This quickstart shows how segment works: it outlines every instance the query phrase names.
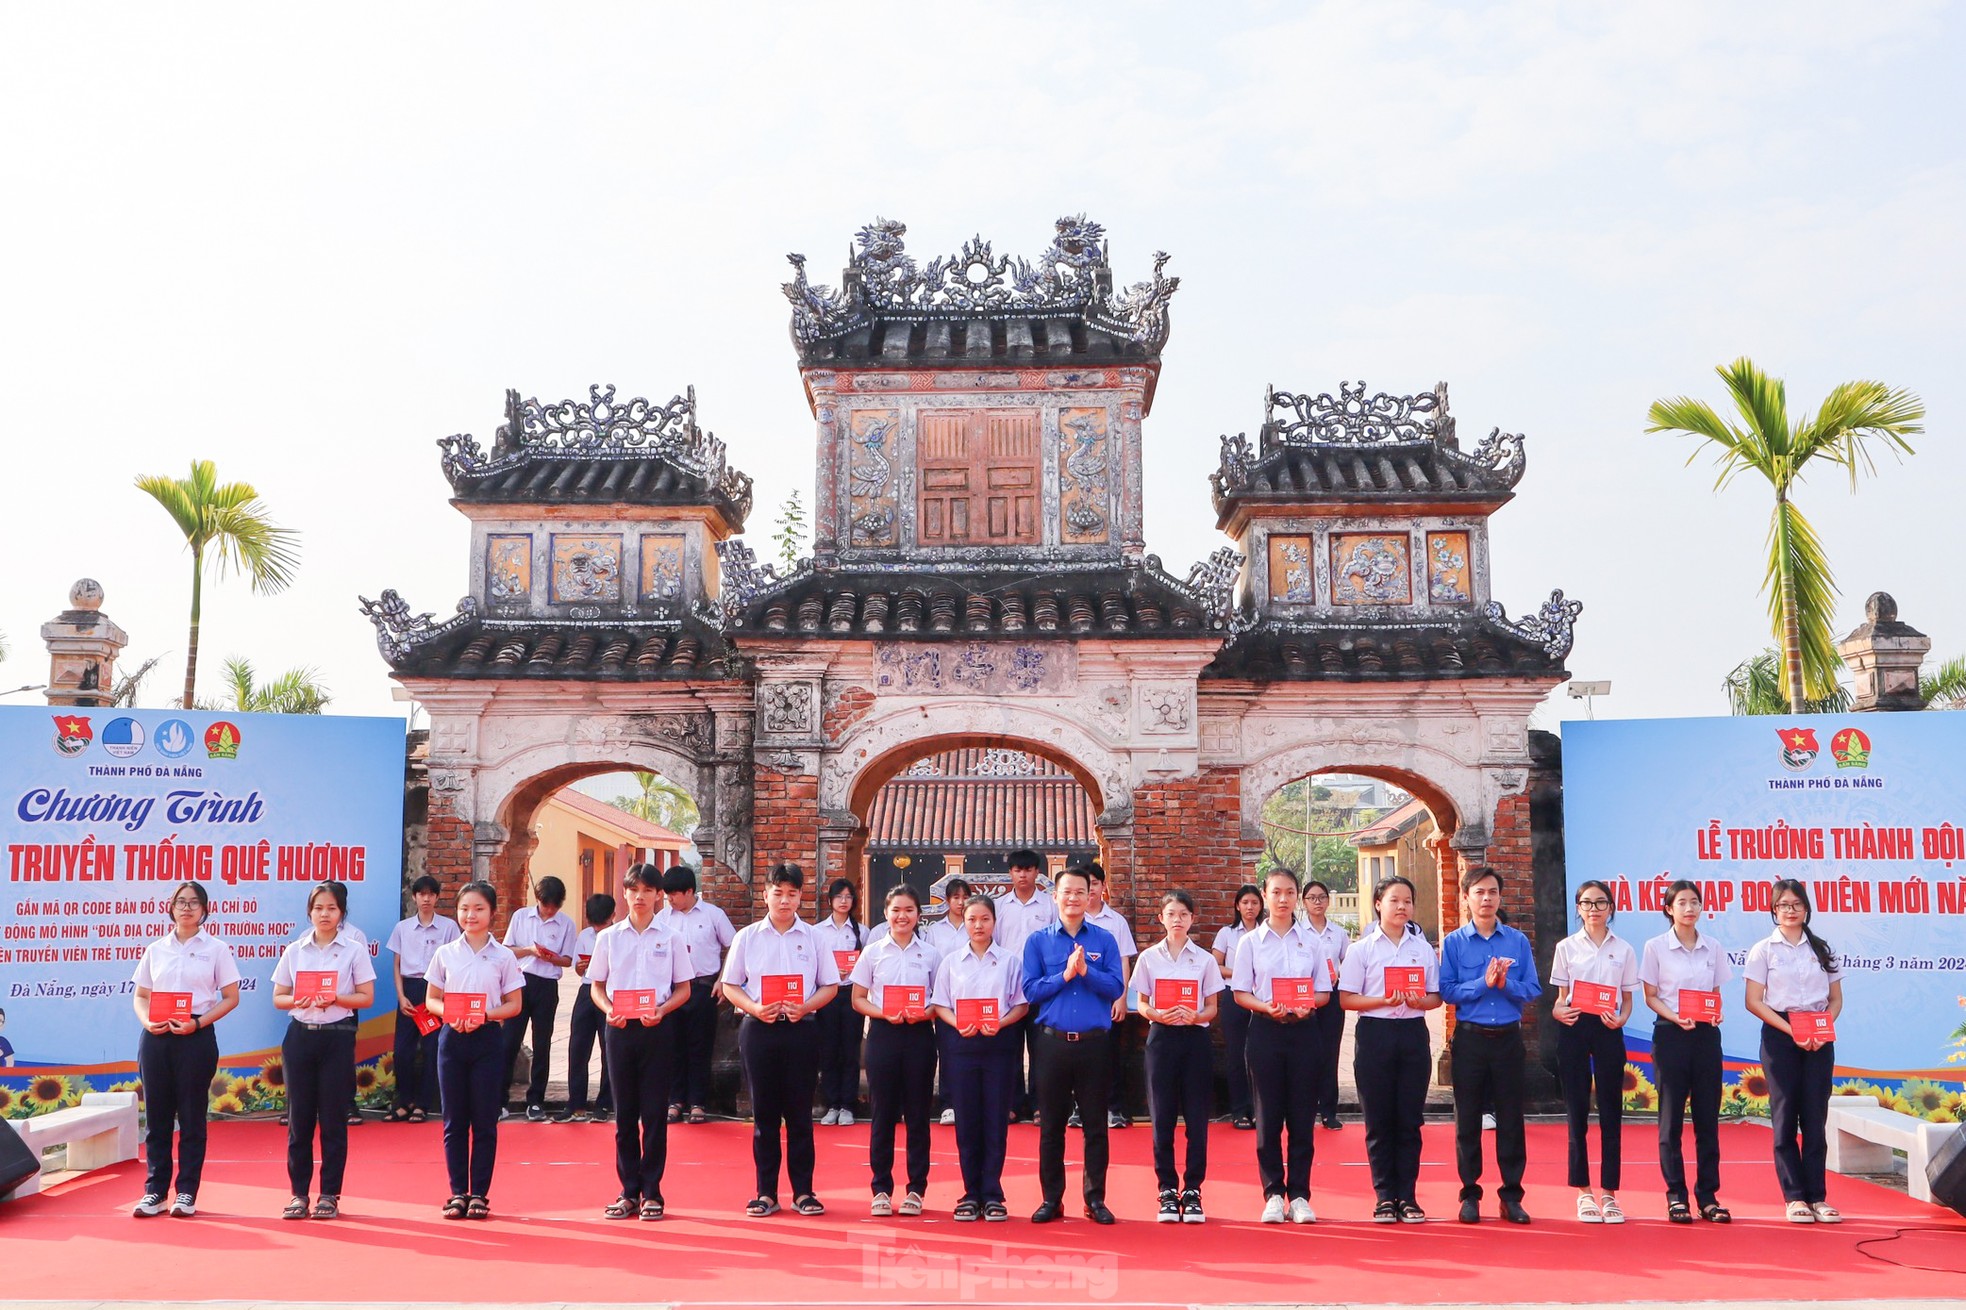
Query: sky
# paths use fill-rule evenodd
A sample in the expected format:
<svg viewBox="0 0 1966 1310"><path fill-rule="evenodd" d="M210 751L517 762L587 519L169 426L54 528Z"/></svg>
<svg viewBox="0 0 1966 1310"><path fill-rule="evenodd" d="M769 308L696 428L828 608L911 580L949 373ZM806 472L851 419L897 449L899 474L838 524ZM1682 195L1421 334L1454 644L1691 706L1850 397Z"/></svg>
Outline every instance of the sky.
<svg viewBox="0 0 1966 1310"><path fill-rule="evenodd" d="M1265 385L1317 392L1351 379L1400 395L1448 381L1464 440L1498 427L1527 436L1528 474L1493 523L1494 596L1518 615L1560 589L1585 603L1570 670L1614 683L1599 718L1723 714L1725 672L1771 641L1760 585L1770 493L1747 478L1718 494L1687 440L1643 432L1653 398L1723 395L1712 369L1744 353L1787 381L1798 413L1842 380L1875 378L1924 397L1928 432L1853 495L1836 469L1813 473L1796 496L1823 536L1841 586L1838 633L1861 622L1865 595L1885 588L1943 657L1966 653L1957 524L1966 260L1966 98L1957 75L1966 18L1943 5L1369 4L994 6L10 5L0 9L0 371L11 419L0 499L0 628L10 647L0 691L47 678L38 632L82 575L98 579L134 658L162 658L142 703L161 704L181 686L191 570L178 530L132 480L209 458L302 536L296 584L268 597L231 578L206 586L201 689L234 654L266 673L313 667L343 713L403 715L356 599L390 587L443 618L466 588L468 524L448 503L435 440L465 431L489 442L508 385L549 402L607 383L660 402L694 384L701 418L758 484L750 534L761 549L788 492L811 501L814 434L787 335L786 252L807 253L814 280L835 283L853 231L876 214L903 220L920 261L984 234L1000 252L1036 256L1058 215L1083 211L1108 227L1117 281L1144 280L1159 249L1182 281L1145 444L1147 543L1177 575L1219 545L1206 488L1222 432L1257 431ZM1583 711L1559 692L1539 717L1547 727Z"/></svg>

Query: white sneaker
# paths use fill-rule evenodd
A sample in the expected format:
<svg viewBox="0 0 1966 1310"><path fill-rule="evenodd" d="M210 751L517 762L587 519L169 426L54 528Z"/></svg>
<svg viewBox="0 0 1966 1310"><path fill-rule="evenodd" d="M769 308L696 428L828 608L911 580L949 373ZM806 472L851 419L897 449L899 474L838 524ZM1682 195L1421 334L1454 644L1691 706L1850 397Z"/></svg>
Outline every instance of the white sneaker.
<svg viewBox="0 0 1966 1310"><path fill-rule="evenodd" d="M821 1117L818 1122L822 1125L827 1126L837 1125L839 1113L838 1110L829 1108Z"/></svg>
<svg viewBox="0 0 1966 1310"><path fill-rule="evenodd" d="M956 1123L955 1113L953 1108L946 1108L942 1113L940 1117L940 1124L943 1126L952 1126Z"/></svg>
<svg viewBox="0 0 1966 1310"><path fill-rule="evenodd" d="M1280 1224L1286 1222L1286 1198L1279 1195L1272 1195L1267 1199L1259 1221L1265 1224Z"/></svg>
<svg viewBox="0 0 1966 1310"><path fill-rule="evenodd" d="M1311 1224L1316 1222L1316 1215L1306 1198L1295 1198L1289 1202L1289 1211L1290 1221L1295 1224Z"/></svg>
<svg viewBox="0 0 1966 1310"><path fill-rule="evenodd" d="M836 1122L837 1126L852 1126L855 1121L854 1113L849 1109L840 1109Z"/></svg>
<svg viewBox="0 0 1966 1310"><path fill-rule="evenodd" d="M175 1197L170 1209L171 1217L184 1218L194 1217L196 1213L195 1198L192 1194L185 1192L178 1192Z"/></svg>
<svg viewBox="0 0 1966 1310"><path fill-rule="evenodd" d="M166 1206L166 1200L161 1194L147 1193L133 1206L132 1213L133 1217L154 1217L164 1213Z"/></svg>
<svg viewBox="0 0 1966 1310"><path fill-rule="evenodd" d="M1494 1115L1489 1113L1482 1114L1482 1127L1483 1131L1496 1131L1497 1127L1497 1122Z"/></svg>
<svg viewBox="0 0 1966 1310"><path fill-rule="evenodd" d="M870 1209L870 1214L875 1217L889 1217L893 1211L891 1197L889 1193L878 1193L873 1196Z"/></svg>

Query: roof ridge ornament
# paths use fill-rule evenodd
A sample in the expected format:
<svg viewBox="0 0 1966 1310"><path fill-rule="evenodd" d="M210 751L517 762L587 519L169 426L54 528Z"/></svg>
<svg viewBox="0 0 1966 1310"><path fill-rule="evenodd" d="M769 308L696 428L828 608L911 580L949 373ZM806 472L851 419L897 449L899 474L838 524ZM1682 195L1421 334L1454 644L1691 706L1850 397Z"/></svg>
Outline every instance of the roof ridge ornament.
<svg viewBox="0 0 1966 1310"><path fill-rule="evenodd" d="M378 647L386 660L392 664L399 662L417 647L473 622L478 616L478 604L474 596L465 596L458 602L456 615L441 623L436 622L433 611L412 615L409 606L394 589L384 589L376 601L358 596L361 611L376 626Z"/></svg>
<svg viewBox="0 0 1966 1310"><path fill-rule="evenodd" d="M1583 606L1582 601L1566 600L1562 589L1556 589L1536 613L1515 621L1508 620L1503 605L1492 600L1483 607L1483 616L1489 623L1539 646L1553 659L1560 661L1568 655L1574 643L1574 626Z"/></svg>
<svg viewBox="0 0 1966 1310"><path fill-rule="evenodd" d="M1411 396L1396 396L1380 391L1367 399L1363 380L1355 383L1340 382L1338 398L1325 391L1314 395L1277 391L1273 386L1266 388L1262 447L1265 454L1276 445L1368 445L1428 441L1453 446L1453 422L1449 416L1446 383L1439 383L1433 391ZM1279 417L1279 411L1287 411L1295 417L1286 420Z"/></svg>

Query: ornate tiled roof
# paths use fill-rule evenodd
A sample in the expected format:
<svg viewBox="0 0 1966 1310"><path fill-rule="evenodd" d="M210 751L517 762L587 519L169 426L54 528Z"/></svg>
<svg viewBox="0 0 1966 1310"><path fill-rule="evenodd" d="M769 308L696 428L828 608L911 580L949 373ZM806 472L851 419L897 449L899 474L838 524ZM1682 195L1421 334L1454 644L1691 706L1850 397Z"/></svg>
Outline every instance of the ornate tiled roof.
<svg viewBox="0 0 1966 1310"><path fill-rule="evenodd" d="M1081 784L1062 768L1037 757L1010 750L973 748L931 755L878 790L867 820L869 852L901 850L1013 850L1021 847L1094 849L1097 845L1096 816L1090 799Z"/></svg>
<svg viewBox="0 0 1966 1310"><path fill-rule="evenodd" d="M1483 614L1452 622L1379 620L1366 625L1262 620L1242 628L1202 673L1205 678L1265 681L1387 681L1566 675L1564 661L1572 646L1574 623L1583 606L1557 590L1535 615L1510 621L1499 604L1489 602Z"/></svg>
<svg viewBox="0 0 1966 1310"><path fill-rule="evenodd" d="M486 619L472 597L459 602L457 615L439 624L429 612L414 616L396 592L385 589L377 601L362 600L362 610L377 627L379 649L394 672L413 676L476 679L530 678L593 681L709 680L735 676L730 650L720 633L698 620L626 622L599 620Z"/></svg>
<svg viewBox="0 0 1966 1310"><path fill-rule="evenodd" d="M1365 395L1365 383L1340 384L1339 397L1266 391L1266 418L1253 451L1244 433L1221 437L1221 467L1210 477L1218 521L1225 524L1238 506L1257 503L1351 502L1378 500L1501 503L1509 499L1525 468L1521 436L1494 430L1471 453L1460 450L1444 384L1418 396Z"/></svg>
<svg viewBox="0 0 1966 1310"><path fill-rule="evenodd" d="M1078 215L1058 219L1053 244L1035 261L999 255L978 235L954 255L935 258L922 268L904 251L905 224L879 218L859 230L838 290L807 282L804 255L790 255L796 279L782 287L793 307L791 333L803 364L853 364L870 367L933 362L972 366L993 360L1093 363L1149 360L1157 356L1168 336L1168 304L1180 280L1162 275L1168 255L1157 252L1152 279L1115 292L1102 225Z"/></svg>
<svg viewBox="0 0 1966 1310"><path fill-rule="evenodd" d="M725 628L733 635L789 633L847 637L896 636L927 638L1025 637L1043 633L1142 636L1225 634L1237 553L1227 548L1194 568L1185 582L1165 573L1151 555L1142 566L1116 565L1038 572L1028 568L934 572L923 569L868 571L802 569L784 578L758 566L742 543L722 542Z"/></svg>
<svg viewBox="0 0 1966 1310"><path fill-rule="evenodd" d="M728 466L723 442L697 427L694 388L660 406L639 397L617 402L614 387L591 386L587 401L565 400L548 406L508 389L505 423L498 428L489 454L467 433L439 439L443 468L459 502L509 504L586 503L703 506L719 509L735 530L741 530L752 503L751 478Z"/></svg>

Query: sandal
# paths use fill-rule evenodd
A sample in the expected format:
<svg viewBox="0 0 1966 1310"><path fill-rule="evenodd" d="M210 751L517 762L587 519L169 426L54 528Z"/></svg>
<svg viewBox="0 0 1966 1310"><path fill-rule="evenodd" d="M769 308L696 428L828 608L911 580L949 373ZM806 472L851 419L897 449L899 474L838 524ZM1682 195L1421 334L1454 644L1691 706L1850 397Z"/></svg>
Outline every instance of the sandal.
<svg viewBox="0 0 1966 1310"><path fill-rule="evenodd" d="M402 1123L410 1121L411 1111L408 1106L398 1105L391 1110L386 1117L388 1122Z"/></svg>
<svg viewBox="0 0 1966 1310"><path fill-rule="evenodd" d="M347 1123L352 1126L364 1123L364 1117L358 1109L351 1108L348 1112L347 1119Z"/></svg>
<svg viewBox="0 0 1966 1310"><path fill-rule="evenodd" d="M683 1107L674 1103L667 1108L666 1123L675 1124L681 1122L683 1115Z"/></svg>
<svg viewBox="0 0 1966 1310"><path fill-rule="evenodd" d="M767 1217L779 1212L781 1207L775 1198L760 1195L745 1206L745 1212L747 1216L757 1218Z"/></svg>
<svg viewBox="0 0 1966 1310"><path fill-rule="evenodd" d="M427 1114L425 1110L421 1107L414 1107L410 1111L407 1117L407 1122L412 1123L421 1123L426 1122Z"/></svg>
<svg viewBox="0 0 1966 1310"><path fill-rule="evenodd" d="M663 1220L665 1212L664 1203L659 1199L646 1199L640 1204L639 1215L642 1221L653 1222Z"/></svg>
<svg viewBox="0 0 1966 1310"><path fill-rule="evenodd" d="M467 1217L472 1220L488 1220L493 1216L487 1198L480 1196L473 1196L468 1198L467 1209Z"/></svg>
<svg viewBox="0 0 1966 1310"><path fill-rule="evenodd" d="M1579 1194L1576 1204L1578 1221L1585 1223L1600 1224L1605 1220L1595 1197L1587 1192Z"/></svg>
<svg viewBox="0 0 1966 1310"><path fill-rule="evenodd" d="M1601 1213L1603 1224L1621 1224L1625 1222L1626 1218L1616 1197L1611 1195L1607 1195L1602 1198Z"/></svg>
<svg viewBox="0 0 1966 1310"><path fill-rule="evenodd" d="M814 1217L825 1214L825 1207L814 1194L808 1193L795 1198L793 1205L797 1213L803 1216Z"/></svg>
<svg viewBox="0 0 1966 1310"><path fill-rule="evenodd" d="M1238 1130L1253 1130L1255 1126L1253 1117L1246 1115L1238 1115L1232 1119L1232 1127Z"/></svg>
<svg viewBox="0 0 1966 1310"><path fill-rule="evenodd" d="M1703 1204L1699 1212L1702 1219L1715 1224L1726 1224L1731 1223L1731 1214L1725 1207L1716 1201Z"/></svg>
<svg viewBox="0 0 1966 1310"><path fill-rule="evenodd" d="M979 1219L981 1212L981 1207L973 1200L966 1199L961 1201L954 1207L953 1219L960 1222L971 1222Z"/></svg>
<svg viewBox="0 0 1966 1310"><path fill-rule="evenodd" d="M338 1204L338 1195L323 1195L317 1199L312 1212L312 1217L316 1219L332 1220L338 1218L339 1213Z"/></svg>
<svg viewBox="0 0 1966 1310"><path fill-rule="evenodd" d="M1786 1221L1793 1224L1812 1224L1816 1222L1816 1216L1810 1204L1801 1200L1793 1200L1786 1203L1785 1214Z"/></svg>
<svg viewBox="0 0 1966 1310"><path fill-rule="evenodd" d="M640 1205L639 1199L624 1194L618 1197L604 1208L604 1217L611 1220L625 1220L637 1217Z"/></svg>
<svg viewBox="0 0 1966 1310"><path fill-rule="evenodd" d="M454 1195L444 1202L441 1211L443 1217L447 1220L463 1220L466 1216L470 1199L462 1195Z"/></svg>
<svg viewBox="0 0 1966 1310"><path fill-rule="evenodd" d="M1007 1207L1003 1202L997 1201L986 1202L984 1209L984 1216L986 1221L995 1222L1007 1221L1009 1216Z"/></svg>
<svg viewBox="0 0 1966 1310"><path fill-rule="evenodd" d="M1686 1202L1679 1199L1669 1199L1668 1203L1667 1216L1670 1223L1681 1225L1687 1225L1693 1222L1692 1214Z"/></svg>
<svg viewBox="0 0 1966 1310"><path fill-rule="evenodd" d="M689 1110L687 1121L691 1124L705 1124L708 1120L707 1112L703 1106L694 1106Z"/></svg>
<svg viewBox="0 0 1966 1310"><path fill-rule="evenodd" d="M1817 1223L1835 1224L1842 1222L1842 1217L1836 1209L1824 1201L1809 1204Z"/></svg>
<svg viewBox="0 0 1966 1310"><path fill-rule="evenodd" d="M308 1218L310 1213L310 1206L309 1199L305 1196L295 1195L281 1212L281 1218L288 1220L299 1220Z"/></svg>

